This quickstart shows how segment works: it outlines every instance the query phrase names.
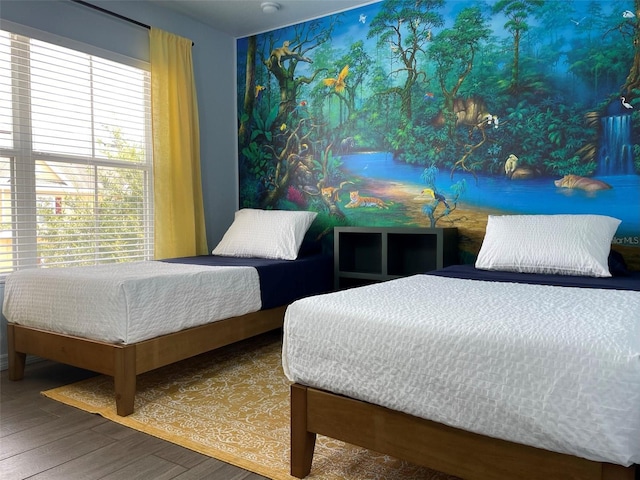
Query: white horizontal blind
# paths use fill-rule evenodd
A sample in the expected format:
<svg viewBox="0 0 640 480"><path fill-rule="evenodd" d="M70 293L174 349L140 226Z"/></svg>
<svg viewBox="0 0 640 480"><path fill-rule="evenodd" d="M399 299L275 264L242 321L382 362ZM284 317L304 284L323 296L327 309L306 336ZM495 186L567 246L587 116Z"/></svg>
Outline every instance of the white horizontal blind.
<svg viewBox="0 0 640 480"><path fill-rule="evenodd" d="M150 135L150 75L148 71L34 39L0 30L0 275L20 268L83 265L125 261L153 259L152 202L152 165Z"/></svg>

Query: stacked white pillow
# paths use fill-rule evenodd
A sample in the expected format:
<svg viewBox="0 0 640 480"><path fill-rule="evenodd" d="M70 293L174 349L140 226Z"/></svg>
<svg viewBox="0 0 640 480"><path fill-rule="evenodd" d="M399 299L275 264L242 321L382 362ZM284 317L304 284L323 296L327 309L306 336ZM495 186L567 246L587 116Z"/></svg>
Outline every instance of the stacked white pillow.
<svg viewBox="0 0 640 480"><path fill-rule="evenodd" d="M489 216L485 236L475 265L478 269L511 271L526 273L539 273L601 277L611 277L608 265L608 258L612 240L621 221L612 217L600 215L578 215L561 214L557 215L521 215Z"/></svg>
<svg viewBox="0 0 640 480"><path fill-rule="evenodd" d="M241 257L253 257L292 260L296 259L304 237L316 216L317 212L299 211L269 210L250 209L239 209L235 214L234 221L212 253L214 255Z"/></svg>

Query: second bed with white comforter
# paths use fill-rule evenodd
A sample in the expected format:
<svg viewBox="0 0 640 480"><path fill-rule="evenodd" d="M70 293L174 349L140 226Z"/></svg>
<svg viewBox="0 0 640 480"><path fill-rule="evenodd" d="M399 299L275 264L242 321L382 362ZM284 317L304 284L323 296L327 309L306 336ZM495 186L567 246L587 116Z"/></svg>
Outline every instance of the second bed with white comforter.
<svg viewBox="0 0 640 480"><path fill-rule="evenodd" d="M304 299L291 304L286 312L283 353L284 372L291 381L338 393L472 432L584 458L628 466L640 462L640 292L493 282L420 275Z"/></svg>

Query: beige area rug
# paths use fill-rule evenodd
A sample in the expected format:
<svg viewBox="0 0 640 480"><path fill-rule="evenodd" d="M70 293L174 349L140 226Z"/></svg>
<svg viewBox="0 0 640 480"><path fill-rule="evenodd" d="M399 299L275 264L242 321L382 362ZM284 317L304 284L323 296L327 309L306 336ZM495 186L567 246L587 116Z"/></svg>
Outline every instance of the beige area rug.
<svg viewBox="0 0 640 480"><path fill-rule="evenodd" d="M279 332L267 334L141 375L138 379L134 413L126 417L116 416L112 377L98 376L76 383L43 392L45 396L92 413L97 413L110 420L240 467L275 480L289 480L295 478L289 475L289 382L284 375L281 364L281 338ZM318 435L310 479L397 480L455 480L453 477Z"/></svg>

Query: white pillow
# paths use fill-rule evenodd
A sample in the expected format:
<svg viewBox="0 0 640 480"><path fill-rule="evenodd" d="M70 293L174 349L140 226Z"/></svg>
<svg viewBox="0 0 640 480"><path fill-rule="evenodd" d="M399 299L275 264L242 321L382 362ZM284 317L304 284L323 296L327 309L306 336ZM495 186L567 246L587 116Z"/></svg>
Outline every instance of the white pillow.
<svg viewBox="0 0 640 480"><path fill-rule="evenodd" d="M212 252L213 255L240 257L256 257L291 260L296 259L302 242L306 233L316 216L317 212L275 210L241 209L236 212L233 224L229 228L219 243Z"/></svg>
<svg viewBox="0 0 640 480"><path fill-rule="evenodd" d="M612 217L597 215L523 215L489 216L485 236L475 265L478 269L511 271L526 273L538 273L603 277L611 277L608 267L608 257L613 237L621 221Z"/></svg>

